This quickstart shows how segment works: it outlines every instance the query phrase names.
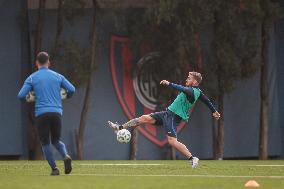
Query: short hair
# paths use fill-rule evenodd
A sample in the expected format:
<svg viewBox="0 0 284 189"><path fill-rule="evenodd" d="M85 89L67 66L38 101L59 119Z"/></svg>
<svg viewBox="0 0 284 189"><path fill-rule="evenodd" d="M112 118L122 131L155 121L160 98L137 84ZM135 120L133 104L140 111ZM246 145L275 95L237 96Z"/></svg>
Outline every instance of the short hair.
<svg viewBox="0 0 284 189"><path fill-rule="evenodd" d="M37 55L36 59L40 65L43 65L47 63L49 59L49 57L48 53L44 52L39 52Z"/></svg>
<svg viewBox="0 0 284 189"><path fill-rule="evenodd" d="M202 75L200 73L196 72L190 72L188 73L194 77L194 78L198 83L199 85L201 83L202 79Z"/></svg>

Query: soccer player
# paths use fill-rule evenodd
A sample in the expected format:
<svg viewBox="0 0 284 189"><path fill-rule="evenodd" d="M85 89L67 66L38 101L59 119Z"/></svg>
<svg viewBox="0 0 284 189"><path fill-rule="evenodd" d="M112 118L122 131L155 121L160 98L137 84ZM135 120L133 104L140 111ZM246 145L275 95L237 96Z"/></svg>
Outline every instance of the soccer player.
<svg viewBox="0 0 284 189"><path fill-rule="evenodd" d="M220 118L220 114L212 104L211 102L198 87L202 80L201 74L197 72L189 72L188 76L186 80L185 86L180 85L172 83L166 80L161 80L160 84L172 87L180 92L176 98L172 103L165 111L157 112L146 115L142 115L141 117L135 118L122 125L108 121L108 125L116 132L122 129L134 128L140 125L144 124L148 124L163 125L167 133L167 139L170 145L186 156L191 163L192 168L197 168L199 159L196 157L194 157L185 145L177 140L177 124L182 120L188 122L189 116L189 111L193 106L198 99L199 99L208 106L212 113L213 117L217 120Z"/></svg>
<svg viewBox="0 0 284 189"><path fill-rule="evenodd" d="M70 174L72 170L71 158L68 154L64 143L60 141L61 133L61 118L63 110L62 109L61 88L64 88L67 92L67 98L71 97L75 91L75 88L65 77L58 73L49 69L50 62L49 61L49 55L45 52L39 52L36 58L36 65L38 70L29 76L25 81L21 89L18 94L18 99L24 100L26 96L30 91L34 91L35 95L35 120L41 143L43 152L52 170L50 175L59 175L59 170L56 165L56 163L51 150L50 137L52 145L56 148L63 158L65 170L65 174Z"/></svg>

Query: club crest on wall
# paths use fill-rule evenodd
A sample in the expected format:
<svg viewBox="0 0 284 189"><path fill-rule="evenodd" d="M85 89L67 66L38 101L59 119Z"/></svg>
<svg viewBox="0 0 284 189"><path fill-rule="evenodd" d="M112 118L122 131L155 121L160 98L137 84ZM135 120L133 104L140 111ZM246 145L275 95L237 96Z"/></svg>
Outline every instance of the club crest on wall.
<svg viewBox="0 0 284 189"><path fill-rule="evenodd" d="M132 119L136 117L154 112L158 103L157 99L158 93L157 87L160 81L154 76L156 74L148 73L146 67L150 65L159 58L159 52L151 52L146 48L141 47L138 57L134 57L133 53L129 50L129 40L127 37L115 36L111 36L110 53L110 66L114 88L119 101L128 119ZM137 128L140 133L155 144L161 147L167 144L167 141L164 130L161 126L145 125ZM186 125L183 121L177 128L178 133Z"/></svg>

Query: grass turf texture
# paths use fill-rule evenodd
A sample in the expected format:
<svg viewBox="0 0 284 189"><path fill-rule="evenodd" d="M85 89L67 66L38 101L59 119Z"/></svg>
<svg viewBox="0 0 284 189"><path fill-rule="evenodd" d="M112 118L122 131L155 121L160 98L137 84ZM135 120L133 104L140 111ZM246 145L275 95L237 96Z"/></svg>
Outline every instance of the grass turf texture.
<svg viewBox="0 0 284 189"><path fill-rule="evenodd" d="M39 188L40 189L60 188L73 189L89 189L87 188L112 189L121 188L125 189L129 188L142 189L160 189L172 188L176 189L180 188L201 189L207 188L210 189L239 189L244 188L245 181L252 180L256 180L260 185L260 189L284 189L284 160L254 161L247 161L243 160L239 161L218 161L208 160L210 161L200 160L200 166L196 169L192 169L188 162L183 160L173 161L115 161L107 160L105 161L73 161L73 170L71 175L64 175L63 162L58 161L58 165L61 172L61 176L49 176L50 170L46 161L0 161L0 189L12 189L16 188L27 189Z"/></svg>

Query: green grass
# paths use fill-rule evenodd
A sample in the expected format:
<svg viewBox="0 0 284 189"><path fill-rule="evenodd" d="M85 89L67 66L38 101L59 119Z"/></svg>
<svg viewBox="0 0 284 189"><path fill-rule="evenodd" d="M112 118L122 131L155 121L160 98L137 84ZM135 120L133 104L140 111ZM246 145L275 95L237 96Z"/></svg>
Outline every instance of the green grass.
<svg viewBox="0 0 284 189"><path fill-rule="evenodd" d="M71 189L86 189L90 188L109 189L123 188L146 189L164 189L168 188L175 189L183 188L194 189L221 189L225 188L232 189L239 189L244 188L245 181L252 180L256 180L260 185L260 189L284 189L284 160L262 161L209 161L201 160L200 165L197 169L193 169L189 166L187 161L113 161L107 160L105 161L73 161L73 171L71 175L63 175L63 163L59 161L58 164L62 174L59 176L49 176L50 170L46 161L0 161L0 189L12 189L16 188L27 189L39 188L40 189L66 188ZM121 164L145 164L143 165L119 165ZM157 164L155 165L145 165L147 164Z"/></svg>

